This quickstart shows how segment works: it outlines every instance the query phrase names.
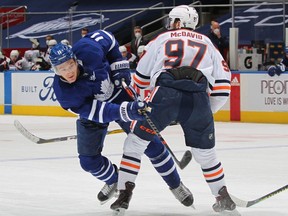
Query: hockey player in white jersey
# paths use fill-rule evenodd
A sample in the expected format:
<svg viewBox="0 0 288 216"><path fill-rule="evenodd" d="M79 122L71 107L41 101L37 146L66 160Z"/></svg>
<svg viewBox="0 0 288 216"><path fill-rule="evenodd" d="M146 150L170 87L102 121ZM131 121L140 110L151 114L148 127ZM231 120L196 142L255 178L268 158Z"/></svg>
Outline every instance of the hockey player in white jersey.
<svg viewBox="0 0 288 216"><path fill-rule="evenodd" d="M228 194L224 178L224 172L221 162L217 159L215 149L215 137L213 113L216 113L226 102L230 94L230 85L231 73L229 67L208 37L193 31L198 23L198 13L194 8L184 5L175 7L169 14L170 26L171 29L166 32L161 34L147 45L145 54L142 57L137 66L134 81L139 88L150 88L152 91L150 97L146 100L151 108L150 118L160 132L173 121L177 121L181 126L184 133L186 145L190 147L195 160L200 164L204 177L209 186L212 193L215 197L216 201L213 206L213 211L221 213L225 212L231 215L239 215L236 209L236 206ZM155 135L155 134L146 128L151 129L147 121L137 121L132 124L132 131L125 140L124 155L134 160L140 160L145 148ZM120 195L116 201L111 205L111 209L118 211L127 208L132 195L132 191L135 185L135 177L129 173L129 168L121 163L118 181L118 188L120 191ZM176 198L180 197L181 192L179 193L172 191Z"/></svg>

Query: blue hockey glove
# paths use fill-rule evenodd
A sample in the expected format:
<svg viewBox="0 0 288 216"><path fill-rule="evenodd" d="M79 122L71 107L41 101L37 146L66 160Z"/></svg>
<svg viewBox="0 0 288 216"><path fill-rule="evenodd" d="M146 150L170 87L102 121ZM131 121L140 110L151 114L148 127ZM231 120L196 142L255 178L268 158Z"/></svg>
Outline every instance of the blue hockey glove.
<svg viewBox="0 0 288 216"><path fill-rule="evenodd" d="M114 84L116 87L117 88L122 88L122 83L121 83L123 79L127 84L128 86L131 82L131 75L129 63L127 60L121 60L123 61L118 61L111 64L111 79Z"/></svg>
<svg viewBox="0 0 288 216"><path fill-rule="evenodd" d="M268 73L272 78L276 73L279 77L282 72L283 74L283 72L279 66L270 66L268 69Z"/></svg>
<svg viewBox="0 0 288 216"><path fill-rule="evenodd" d="M126 121L124 122L135 120L143 120L146 118L143 116L143 112L145 112L147 108L147 104L146 102L138 101L134 101L132 102L123 102L120 106L120 114L121 120Z"/></svg>

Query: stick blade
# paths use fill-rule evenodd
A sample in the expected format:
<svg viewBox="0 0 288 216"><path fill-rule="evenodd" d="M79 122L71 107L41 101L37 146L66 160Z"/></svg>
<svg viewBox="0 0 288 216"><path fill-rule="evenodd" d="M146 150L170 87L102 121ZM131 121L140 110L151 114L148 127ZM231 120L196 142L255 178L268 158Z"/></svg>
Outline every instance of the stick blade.
<svg viewBox="0 0 288 216"><path fill-rule="evenodd" d="M187 150L184 154L179 164L180 169L184 169L190 162L192 159L192 155L191 151Z"/></svg>
<svg viewBox="0 0 288 216"><path fill-rule="evenodd" d="M229 194L231 198L236 205L236 206L245 208L250 207L248 205L248 201L242 200L236 197L231 194Z"/></svg>
<svg viewBox="0 0 288 216"><path fill-rule="evenodd" d="M39 143L37 144L41 143L41 138L38 137L32 134L25 128L24 127L18 120L14 120L14 125L17 130L24 136L31 141L35 143Z"/></svg>
<svg viewBox="0 0 288 216"><path fill-rule="evenodd" d="M122 129L115 129L113 130L107 131L107 135L109 135L122 133L126 132Z"/></svg>

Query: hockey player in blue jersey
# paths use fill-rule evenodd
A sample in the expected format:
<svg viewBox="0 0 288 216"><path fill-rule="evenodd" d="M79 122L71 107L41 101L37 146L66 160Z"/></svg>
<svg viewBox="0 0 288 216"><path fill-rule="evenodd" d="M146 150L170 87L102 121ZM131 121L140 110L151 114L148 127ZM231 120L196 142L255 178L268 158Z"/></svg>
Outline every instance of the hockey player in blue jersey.
<svg viewBox="0 0 288 216"><path fill-rule="evenodd" d="M286 46L284 51L284 55L282 59L279 64L270 66L268 69L268 73L270 76L274 76L276 73L279 77L282 73L284 73L286 69L288 66L288 46Z"/></svg>
<svg viewBox="0 0 288 216"><path fill-rule="evenodd" d="M124 60L119 50L119 45L112 34L103 30L99 30L88 34L77 42L72 49L65 45L59 44L53 47L49 57L55 72L54 82L53 87L58 101L63 108L79 115L79 117L76 122L77 130L77 144L80 163L82 168L100 180L106 183L98 194L98 198L100 202L104 203L114 196L117 187L118 167L102 154L102 149L108 126L110 121L115 121L128 133L130 130L130 121L143 119L140 111L146 108L146 104L142 102L131 101L131 99L122 87L121 82L123 79L129 84L131 80L131 76L129 68L129 62ZM172 191L186 191L185 196L182 196L180 201L188 203L192 198L192 194L181 182L173 160L163 144L158 139L154 139L148 147L145 152L148 157L157 171L166 182ZM136 160L134 168L136 173L140 168L140 161Z"/></svg>

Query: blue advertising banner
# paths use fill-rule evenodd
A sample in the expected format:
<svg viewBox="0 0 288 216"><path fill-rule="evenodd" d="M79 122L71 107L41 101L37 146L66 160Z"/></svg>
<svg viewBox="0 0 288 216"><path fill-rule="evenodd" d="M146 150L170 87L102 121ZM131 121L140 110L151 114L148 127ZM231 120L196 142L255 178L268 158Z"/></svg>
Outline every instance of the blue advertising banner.
<svg viewBox="0 0 288 216"><path fill-rule="evenodd" d="M236 7L234 17L235 15L235 28L239 28L239 44L243 44L247 45L251 44L251 41L263 41L264 44L270 42L284 42L283 23L284 21L287 29L288 25L288 6L286 3L285 15L285 19L283 13L283 4L270 5L266 2L262 2L255 6L243 7ZM217 19L221 27L221 32L222 36L229 36L229 30L232 26L232 21L231 14L228 14ZM210 30L210 26L209 24L195 30L203 34L207 34Z"/></svg>

